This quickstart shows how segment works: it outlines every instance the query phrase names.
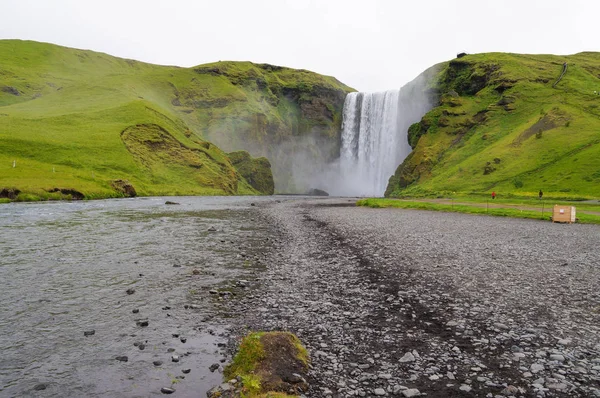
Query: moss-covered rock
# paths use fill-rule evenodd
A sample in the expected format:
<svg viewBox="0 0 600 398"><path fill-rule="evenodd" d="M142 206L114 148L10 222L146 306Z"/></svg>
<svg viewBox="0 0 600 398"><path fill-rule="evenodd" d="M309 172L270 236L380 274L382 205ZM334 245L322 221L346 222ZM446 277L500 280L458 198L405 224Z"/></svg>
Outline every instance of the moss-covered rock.
<svg viewBox="0 0 600 398"><path fill-rule="evenodd" d="M226 380L236 379L241 381L235 386L217 387L209 392L210 398L243 396L250 397L287 397L289 393L295 396L308 390L306 379L309 361L308 353L296 336L288 332L256 332L244 337L232 362L225 368L224 375Z"/></svg>
<svg viewBox="0 0 600 398"><path fill-rule="evenodd" d="M236 151L228 154L229 157L233 165L243 178L255 189L262 194L271 195L274 193L274 184L270 161L266 157L252 158L247 151Z"/></svg>

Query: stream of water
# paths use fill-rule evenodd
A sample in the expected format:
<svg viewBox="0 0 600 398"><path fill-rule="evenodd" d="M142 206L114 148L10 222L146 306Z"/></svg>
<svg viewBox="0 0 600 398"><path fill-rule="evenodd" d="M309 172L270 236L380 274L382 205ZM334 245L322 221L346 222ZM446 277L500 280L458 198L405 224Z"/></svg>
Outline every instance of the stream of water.
<svg viewBox="0 0 600 398"><path fill-rule="evenodd" d="M16 203L0 205L0 397L35 396L53 397L80 396L143 397L161 394L161 387L174 387L179 397L199 397L221 380L222 374L208 371L209 366L225 359L217 344L225 341L223 315L218 313L219 295L209 294L210 289L251 277L257 267L250 254L264 242L265 230L253 217L251 203L275 199L240 197L180 197L176 198L145 198L76 202ZM116 360L117 356L128 356L128 362ZM165 205L166 200L176 201L180 205ZM172 355L179 355L180 362L172 362ZM142 320L148 320L148 327L139 326ZM95 331L92 336L84 336L84 331ZM126 294L127 289L136 289L133 294Z"/></svg>

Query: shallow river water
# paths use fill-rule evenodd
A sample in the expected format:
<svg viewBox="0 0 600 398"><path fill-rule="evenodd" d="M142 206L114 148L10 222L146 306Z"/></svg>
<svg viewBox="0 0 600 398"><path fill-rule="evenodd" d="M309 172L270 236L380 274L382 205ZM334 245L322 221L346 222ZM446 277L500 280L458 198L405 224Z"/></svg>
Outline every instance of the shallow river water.
<svg viewBox="0 0 600 398"><path fill-rule="evenodd" d="M226 197L171 197L72 202L0 204L0 397L41 396L48 397L81 396L141 397L161 395L161 387L174 387L179 397L204 397L206 390L220 382L222 374L207 369L224 358L218 345L225 341L222 314L218 315L219 296L208 291L252 277L261 263L251 255L265 240L264 226L254 219L251 204L276 200L272 198ZM116 360L117 356L128 356L128 362ZM180 205L166 205L165 200L175 201ZM84 331L96 331L92 336L84 336ZM142 320L148 320L148 327L139 326ZM172 355L179 356L180 362L172 362ZM129 288L135 289L134 294L126 294ZM163 361L156 367L153 361Z"/></svg>

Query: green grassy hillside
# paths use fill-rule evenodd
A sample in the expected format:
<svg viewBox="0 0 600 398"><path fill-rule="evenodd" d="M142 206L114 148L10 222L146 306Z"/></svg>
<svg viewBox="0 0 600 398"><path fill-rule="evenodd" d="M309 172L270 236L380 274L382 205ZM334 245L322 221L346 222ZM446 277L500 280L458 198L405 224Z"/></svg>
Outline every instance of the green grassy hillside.
<svg viewBox="0 0 600 398"><path fill-rule="evenodd" d="M330 138L339 135L339 120L345 92L351 90L334 79L310 72L244 62L222 62L191 68L183 68L152 65L93 52L28 41L0 40L0 191L21 190L20 199L61 198L69 189L81 192L88 198L120 196L124 193L115 187L114 180L127 180L140 195L183 195L254 194L258 192L236 169L228 156L219 146L228 151L248 149L254 156L267 155L276 168L281 165L280 179L286 182L292 171L285 168L285 155L293 152L303 136L314 134ZM277 147L284 142L287 152L280 154ZM321 152L316 157L331 156ZM269 163L257 162L255 167Z"/></svg>
<svg viewBox="0 0 600 398"><path fill-rule="evenodd" d="M386 196L412 196L454 193L479 193L495 191L501 195L535 196L541 188L546 195L566 197L600 197L600 83L600 53L583 53L567 56L491 53L470 55L439 65L440 71L429 88L440 103L409 129L409 141L414 150L397 170L389 183ZM555 85L566 61L567 69L562 79Z"/></svg>

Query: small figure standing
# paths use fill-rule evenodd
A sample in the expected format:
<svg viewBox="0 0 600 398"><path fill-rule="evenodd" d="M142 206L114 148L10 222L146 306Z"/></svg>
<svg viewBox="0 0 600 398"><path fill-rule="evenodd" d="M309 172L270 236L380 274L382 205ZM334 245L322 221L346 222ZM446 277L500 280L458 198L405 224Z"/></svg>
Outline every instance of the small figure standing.
<svg viewBox="0 0 600 398"><path fill-rule="evenodd" d="M539 195L539 199L541 200L543 196L543 193L541 189L540 188Z"/></svg>
<svg viewBox="0 0 600 398"><path fill-rule="evenodd" d="M491 194L492 199L495 199L496 195L495 191L494 190Z"/></svg>

